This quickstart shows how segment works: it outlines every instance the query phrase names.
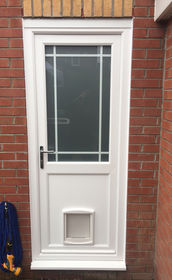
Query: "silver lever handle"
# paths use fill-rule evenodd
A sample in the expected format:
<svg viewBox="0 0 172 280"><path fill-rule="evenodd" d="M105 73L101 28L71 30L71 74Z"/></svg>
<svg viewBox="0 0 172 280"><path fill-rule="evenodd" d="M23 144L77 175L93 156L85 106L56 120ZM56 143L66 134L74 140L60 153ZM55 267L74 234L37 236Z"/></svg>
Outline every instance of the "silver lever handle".
<svg viewBox="0 0 172 280"><path fill-rule="evenodd" d="M48 151L42 151L42 153L48 153L46 154L50 153L54 153L56 151L50 150Z"/></svg>
<svg viewBox="0 0 172 280"><path fill-rule="evenodd" d="M43 169L44 167L44 156L43 158L44 153L48 153L46 154L50 153L52 153L56 152L52 150L48 151L44 151L44 150L43 146L40 146L40 168Z"/></svg>

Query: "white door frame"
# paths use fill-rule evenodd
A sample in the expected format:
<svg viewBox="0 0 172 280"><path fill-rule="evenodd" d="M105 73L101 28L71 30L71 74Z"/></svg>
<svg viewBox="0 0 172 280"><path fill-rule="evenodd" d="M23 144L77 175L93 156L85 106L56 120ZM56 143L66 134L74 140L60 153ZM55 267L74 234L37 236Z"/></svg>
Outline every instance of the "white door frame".
<svg viewBox="0 0 172 280"><path fill-rule="evenodd" d="M23 19L25 72L26 82L27 116L28 126L29 171L30 198L31 218L32 254L32 269L76 269L109 270L126 270L125 260L126 240L126 219L127 197L128 160L128 146L129 124L130 85L131 77L131 61L132 39L132 19L116 19L112 20L102 19L87 20L57 19L44 20L36 19ZM73 35L77 34L84 35L95 35L99 36L108 35L112 37L116 35L120 36L121 51L120 62L119 85L120 83L118 95L119 95L118 123L113 129L118 131L119 145L115 149L118 155L116 163L117 165L117 184L116 188L117 196L117 220L116 239L117 245L116 252L111 251L112 257L107 261L101 260L95 260L75 261L74 259L57 261L56 257L46 252L42 252L40 243L41 237L40 193L39 186L39 158L38 123L37 100L36 93L37 87L35 63L35 39L41 35L66 35L64 34ZM102 163L102 171L106 170L110 167L106 163ZM59 167L62 173L64 173L62 163ZM110 106L115 106L112 102ZM67 169L67 162L65 167Z"/></svg>

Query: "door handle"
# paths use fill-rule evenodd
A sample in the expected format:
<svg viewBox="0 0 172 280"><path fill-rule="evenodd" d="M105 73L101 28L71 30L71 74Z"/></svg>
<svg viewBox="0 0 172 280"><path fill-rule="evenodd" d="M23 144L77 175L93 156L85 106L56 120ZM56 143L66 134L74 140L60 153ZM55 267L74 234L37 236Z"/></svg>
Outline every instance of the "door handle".
<svg viewBox="0 0 172 280"><path fill-rule="evenodd" d="M46 151L44 151L44 147L42 146L40 146L40 168L43 169L44 167L44 153L48 153L46 154L52 153L52 154L56 152L52 150Z"/></svg>

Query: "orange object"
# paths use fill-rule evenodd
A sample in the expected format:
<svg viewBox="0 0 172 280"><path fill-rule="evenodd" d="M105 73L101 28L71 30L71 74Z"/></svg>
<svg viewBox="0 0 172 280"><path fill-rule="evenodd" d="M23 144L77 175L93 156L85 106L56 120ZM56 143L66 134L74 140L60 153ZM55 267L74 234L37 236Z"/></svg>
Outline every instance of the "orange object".
<svg viewBox="0 0 172 280"><path fill-rule="evenodd" d="M22 271L21 267L15 267L13 263L14 259L14 256L11 254L7 254L7 263L3 263L3 267L11 272L13 272L15 276L18 276L21 272Z"/></svg>

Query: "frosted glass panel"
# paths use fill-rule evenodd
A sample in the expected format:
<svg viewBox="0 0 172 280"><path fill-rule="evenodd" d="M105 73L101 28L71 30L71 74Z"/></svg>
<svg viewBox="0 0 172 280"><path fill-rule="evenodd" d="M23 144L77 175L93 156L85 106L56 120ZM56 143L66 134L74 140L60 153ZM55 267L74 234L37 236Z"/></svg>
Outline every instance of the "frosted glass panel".
<svg viewBox="0 0 172 280"><path fill-rule="evenodd" d="M100 73L99 64L96 58L84 57L80 57L78 66L73 65L71 56L65 59L63 57L59 57L56 62L57 68L57 90L58 94L57 97L58 125L58 147L59 151L94 151L98 150L99 124L99 81Z"/></svg>
<svg viewBox="0 0 172 280"><path fill-rule="evenodd" d="M46 78L47 106L47 116L48 148L56 152L48 156L49 161L108 161L109 147L109 118L110 96L110 84L111 46L45 46Z"/></svg>
<svg viewBox="0 0 172 280"><path fill-rule="evenodd" d="M66 237L69 238L89 238L90 236L90 215L88 214L67 214L66 217Z"/></svg>
<svg viewBox="0 0 172 280"><path fill-rule="evenodd" d="M98 51L99 53L99 47L95 46L57 46L56 49L56 53L59 54L77 54L75 55L84 54L97 54Z"/></svg>
<svg viewBox="0 0 172 280"><path fill-rule="evenodd" d="M54 125L55 127L54 110L54 67L53 58L51 57L46 57L46 85L47 103L47 129L48 145L49 149L53 150L55 146L55 132Z"/></svg>

